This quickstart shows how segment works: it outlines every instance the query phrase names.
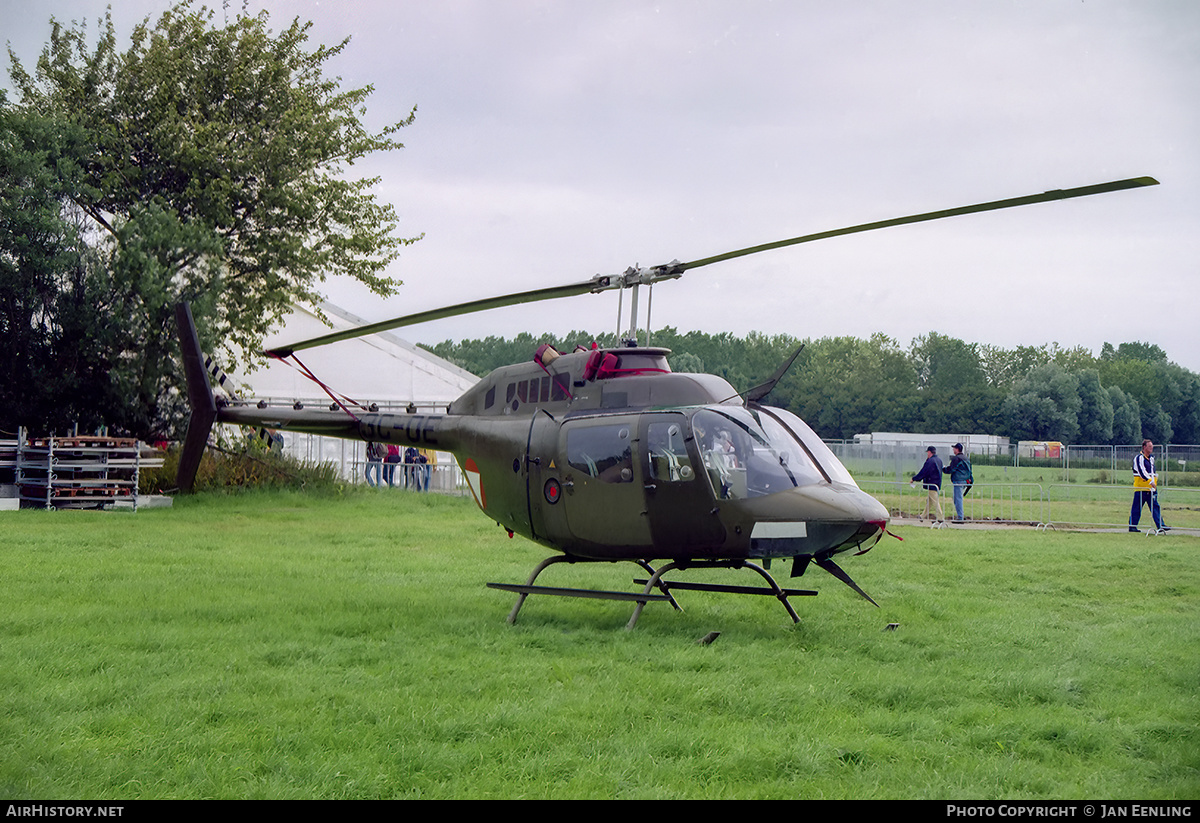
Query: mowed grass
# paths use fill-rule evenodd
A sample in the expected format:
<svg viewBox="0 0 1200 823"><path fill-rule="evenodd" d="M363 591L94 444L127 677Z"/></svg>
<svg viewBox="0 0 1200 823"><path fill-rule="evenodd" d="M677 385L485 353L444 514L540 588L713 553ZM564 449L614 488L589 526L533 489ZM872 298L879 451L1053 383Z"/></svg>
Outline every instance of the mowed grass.
<svg viewBox="0 0 1200 823"><path fill-rule="evenodd" d="M549 550L508 536L465 499L364 490L338 497L275 493L177 499L174 509L121 513L24 511L0 515L3 605L0 609L0 796L31 798L561 798L1197 798L1200 785L1200 538L909 529L843 565L882 606L878 610L817 568L791 584L822 591L819 597L792 599L804 622L795 627L774 599L680 591L684 613L651 603L634 632L624 631L631 604L531 596L514 627L504 623L515 596L485 588L486 581L521 582ZM631 565L562 566L542 575L543 584L626 590L641 572ZM757 582L744 573L693 573L691 579ZM722 635L710 646L695 643L710 630Z"/></svg>

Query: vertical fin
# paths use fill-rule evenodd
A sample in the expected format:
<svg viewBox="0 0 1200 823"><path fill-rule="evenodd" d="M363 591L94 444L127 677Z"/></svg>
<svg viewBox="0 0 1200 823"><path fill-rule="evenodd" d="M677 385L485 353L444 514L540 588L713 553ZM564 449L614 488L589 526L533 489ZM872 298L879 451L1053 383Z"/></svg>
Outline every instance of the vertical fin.
<svg viewBox="0 0 1200 823"><path fill-rule="evenodd" d="M191 493L208 437L217 414L216 406L189 303L181 303L176 305L176 319L187 384L188 398L192 413L178 467L176 484L182 492Z"/></svg>

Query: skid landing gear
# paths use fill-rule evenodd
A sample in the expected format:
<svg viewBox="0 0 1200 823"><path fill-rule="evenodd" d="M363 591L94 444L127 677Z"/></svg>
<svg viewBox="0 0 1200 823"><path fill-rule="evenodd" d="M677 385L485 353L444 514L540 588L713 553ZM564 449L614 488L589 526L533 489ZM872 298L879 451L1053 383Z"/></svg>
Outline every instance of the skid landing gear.
<svg viewBox="0 0 1200 823"><path fill-rule="evenodd" d="M788 600L789 596L816 596L818 591L781 588L770 574L759 565L743 560L700 560L671 562L656 570L645 560L632 560L651 575L649 579L635 579L634 584L645 586L642 592L624 592L538 586L533 584L543 570L556 563L623 562L619 560L588 560L555 554L537 566L524 585L488 583L488 587L518 593L518 599L507 619L509 624L515 623L517 615L529 594L536 594L630 601L637 604L626 629L630 630L634 628L647 602L667 601L678 611L682 611L670 590L684 590L739 594L771 595L779 600L795 623L800 620ZM696 569L743 569L755 570L766 582L767 586L739 586L663 580L663 576L669 572ZM651 593L657 588L662 594Z"/></svg>

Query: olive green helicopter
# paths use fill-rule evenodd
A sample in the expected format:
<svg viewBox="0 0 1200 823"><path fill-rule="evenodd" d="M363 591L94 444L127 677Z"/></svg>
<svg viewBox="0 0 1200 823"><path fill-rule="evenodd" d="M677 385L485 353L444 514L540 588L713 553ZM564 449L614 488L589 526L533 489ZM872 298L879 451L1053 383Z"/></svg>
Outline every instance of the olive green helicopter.
<svg viewBox="0 0 1200 823"><path fill-rule="evenodd" d="M883 220L749 247L685 263L678 261L558 286L472 301L328 334L266 352L282 360L301 350L410 325L499 307L614 290L631 289L629 343L616 348L582 347L565 354L543 344L529 362L497 368L449 405L444 414L396 414L351 407L338 401L324 409L276 406L214 394L188 305L176 309L192 416L180 461L178 487L189 492L214 421L452 452L480 509L501 527L555 550L521 585L487 584L519 595L508 619L512 624L529 594L604 598L636 603L628 628L633 628L647 602L666 601L679 610L674 591L688 590L775 596L795 622L800 621L788 597L816 595L816 591L781 587L769 571L771 561L790 559L793 579L815 564L875 604L834 559L837 554L869 552L888 531L889 510L860 489L830 448L796 414L761 403L800 352L796 351L765 383L740 394L721 376L671 372L667 349L638 345L639 289L718 262L816 240L918 222L1154 185L1154 178L1141 177ZM633 562L647 573L630 592L536 586L537 576L554 563ZM668 573L707 569L748 569L761 576L762 585L746 586L664 579Z"/></svg>

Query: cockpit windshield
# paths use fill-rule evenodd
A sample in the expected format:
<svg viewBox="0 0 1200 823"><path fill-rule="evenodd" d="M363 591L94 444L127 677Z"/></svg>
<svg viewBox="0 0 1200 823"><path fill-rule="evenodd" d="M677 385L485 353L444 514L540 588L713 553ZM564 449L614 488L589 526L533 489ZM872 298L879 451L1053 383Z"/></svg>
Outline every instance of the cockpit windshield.
<svg viewBox="0 0 1200 823"><path fill-rule="evenodd" d="M761 411L761 418L765 424L768 420L777 425L785 432L787 440L798 439L807 454L819 467L832 483L857 485L849 472L832 451L804 421L789 411L773 407L763 407ZM768 432L773 431L769 423L766 427Z"/></svg>
<svg viewBox="0 0 1200 823"><path fill-rule="evenodd" d="M722 499L755 497L773 494L792 488L826 482L853 482L848 473L809 427L793 415L778 409L753 409L721 407L697 410L692 417L692 426L705 468L717 497Z"/></svg>

